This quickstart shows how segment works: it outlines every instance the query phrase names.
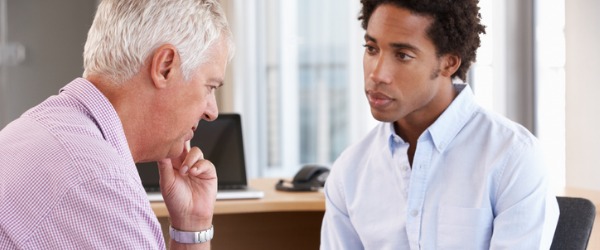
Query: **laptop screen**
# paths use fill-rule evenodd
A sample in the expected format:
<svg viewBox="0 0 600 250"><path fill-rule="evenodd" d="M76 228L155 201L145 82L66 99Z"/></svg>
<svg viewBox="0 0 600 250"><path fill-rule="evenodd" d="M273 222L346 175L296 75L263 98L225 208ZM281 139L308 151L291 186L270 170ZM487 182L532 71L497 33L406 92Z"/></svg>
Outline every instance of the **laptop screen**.
<svg viewBox="0 0 600 250"><path fill-rule="evenodd" d="M219 189L242 188L246 186L247 182L243 142L241 118L239 114L219 114L218 118L214 121L210 122L202 120L199 124L194 136L190 143L192 147L196 146L200 148L204 154L205 159L209 160L215 165L218 178L218 183ZM154 161L150 163L140 163L136 164L142 183L147 191L159 191L159 177L157 165Z"/></svg>

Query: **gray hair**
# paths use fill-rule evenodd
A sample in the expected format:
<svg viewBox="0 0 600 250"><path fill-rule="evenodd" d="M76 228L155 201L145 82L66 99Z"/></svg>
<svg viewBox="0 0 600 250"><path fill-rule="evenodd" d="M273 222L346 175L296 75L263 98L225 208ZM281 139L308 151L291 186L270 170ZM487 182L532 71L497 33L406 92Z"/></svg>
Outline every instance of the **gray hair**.
<svg viewBox="0 0 600 250"><path fill-rule="evenodd" d="M202 64L210 60L211 53L209 49L213 45L220 42L224 37L230 60L233 54L233 44L230 30L224 12L216 0L103 0L99 5L84 48L84 70L83 77L93 74L103 74L119 84L129 79L139 72L145 61L155 49L164 44L172 44L178 50L182 63L182 73L185 79L189 80L193 71Z"/></svg>

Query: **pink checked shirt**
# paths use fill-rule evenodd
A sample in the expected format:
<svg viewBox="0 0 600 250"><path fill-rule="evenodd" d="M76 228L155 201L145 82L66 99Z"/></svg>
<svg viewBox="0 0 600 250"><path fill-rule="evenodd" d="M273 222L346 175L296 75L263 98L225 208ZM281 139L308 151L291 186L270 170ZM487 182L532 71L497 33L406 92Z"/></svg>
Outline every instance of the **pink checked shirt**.
<svg viewBox="0 0 600 250"><path fill-rule="evenodd" d="M0 249L166 249L160 225L148 202L127 143L119 117L109 101L87 80L79 78L66 85L57 96L53 96L28 111L0 131Z"/></svg>

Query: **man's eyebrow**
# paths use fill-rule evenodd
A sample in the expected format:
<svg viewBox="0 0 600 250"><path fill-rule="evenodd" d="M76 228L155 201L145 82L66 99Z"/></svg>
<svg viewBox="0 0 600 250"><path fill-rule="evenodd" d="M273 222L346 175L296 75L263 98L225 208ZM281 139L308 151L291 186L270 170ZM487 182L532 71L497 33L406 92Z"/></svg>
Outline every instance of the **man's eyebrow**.
<svg viewBox="0 0 600 250"><path fill-rule="evenodd" d="M417 52L418 52L422 51L415 46L411 44L407 43L391 43L390 46L391 47L395 49L406 49ZM365 41L370 41L376 43L377 43L377 39L367 34L365 34L364 37Z"/></svg>
<svg viewBox="0 0 600 250"><path fill-rule="evenodd" d="M209 79L209 82L214 83L215 83L219 86L216 87L220 87L224 85L224 80L219 78L213 78Z"/></svg>
<svg viewBox="0 0 600 250"><path fill-rule="evenodd" d="M392 43L389 45L393 48L398 49L407 49L416 52L420 52L420 49L410 44L406 43Z"/></svg>
<svg viewBox="0 0 600 250"><path fill-rule="evenodd" d="M376 43L377 41L376 39L371 36L367 34L364 35L364 40L367 41L371 41Z"/></svg>

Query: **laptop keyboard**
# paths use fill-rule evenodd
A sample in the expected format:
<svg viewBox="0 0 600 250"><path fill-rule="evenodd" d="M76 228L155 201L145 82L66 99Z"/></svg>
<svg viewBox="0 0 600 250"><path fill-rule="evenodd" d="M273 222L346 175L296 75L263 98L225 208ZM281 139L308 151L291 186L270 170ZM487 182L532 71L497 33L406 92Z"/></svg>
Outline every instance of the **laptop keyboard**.
<svg viewBox="0 0 600 250"><path fill-rule="evenodd" d="M218 186L218 189L221 190L238 190L245 189L245 186L243 185L222 185Z"/></svg>
<svg viewBox="0 0 600 250"><path fill-rule="evenodd" d="M222 185L217 187L220 190L242 190L246 188L245 185ZM148 192L160 192L160 187L145 187L145 190Z"/></svg>
<svg viewBox="0 0 600 250"><path fill-rule="evenodd" d="M160 187L144 187L147 192L160 192Z"/></svg>

